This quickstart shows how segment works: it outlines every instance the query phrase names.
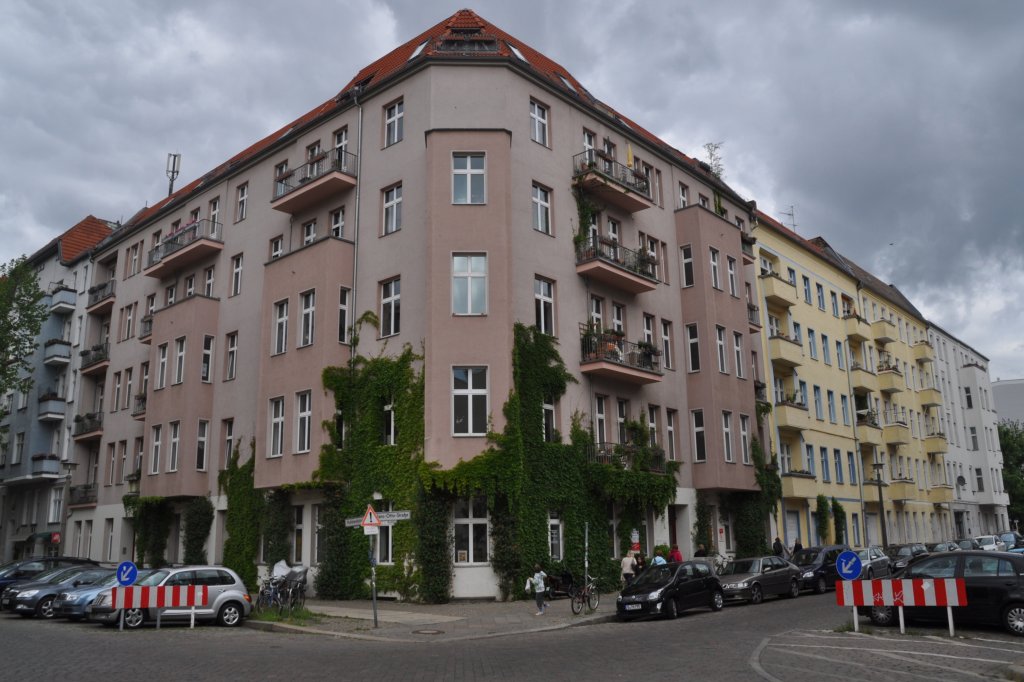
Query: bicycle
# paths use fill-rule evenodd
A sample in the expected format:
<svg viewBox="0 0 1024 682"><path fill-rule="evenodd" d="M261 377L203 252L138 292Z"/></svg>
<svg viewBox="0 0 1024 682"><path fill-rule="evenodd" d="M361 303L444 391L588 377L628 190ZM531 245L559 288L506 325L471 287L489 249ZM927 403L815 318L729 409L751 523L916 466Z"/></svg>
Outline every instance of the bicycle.
<svg viewBox="0 0 1024 682"><path fill-rule="evenodd" d="M253 609L256 614L267 612L274 608L279 614L282 613L286 605L284 600L282 586L285 579L278 577L269 577L269 576L260 580L260 587L256 597L253 603Z"/></svg>
<svg viewBox="0 0 1024 682"><path fill-rule="evenodd" d="M591 612L598 608L600 600L600 593L597 587L596 581L588 575L583 586L574 588L571 597L571 609L574 614L579 615L583 610L585 604Z"/></svg>

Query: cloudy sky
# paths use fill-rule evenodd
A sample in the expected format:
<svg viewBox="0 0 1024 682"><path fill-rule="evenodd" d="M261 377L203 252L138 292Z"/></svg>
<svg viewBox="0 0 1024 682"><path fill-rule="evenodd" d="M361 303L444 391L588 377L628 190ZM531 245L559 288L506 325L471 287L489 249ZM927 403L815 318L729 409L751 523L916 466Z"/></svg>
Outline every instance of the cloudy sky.
<svg viewBox="0 0 1024 682"><path fill-rule="evenodd" d="M1024 378L1024 209L1017 205L1024 189L1024 3L1017 0L872 0L833 2L810 0L563 0L559 2L478 0L472 10L562 64L599 97L693 157L707 141L721 142L727 182L787 225L792 206L798 233L823 236L839 250L904 291L929 318L990 358L992 378ZM419 0L179 0L171 4L162 0L5 0L0 34L0 214L0 261L33 251L89 213L111 220L125 219L166 194L165 155L173 150L184 155L178 187L333 95L363 66L464 6Z"/></svg>

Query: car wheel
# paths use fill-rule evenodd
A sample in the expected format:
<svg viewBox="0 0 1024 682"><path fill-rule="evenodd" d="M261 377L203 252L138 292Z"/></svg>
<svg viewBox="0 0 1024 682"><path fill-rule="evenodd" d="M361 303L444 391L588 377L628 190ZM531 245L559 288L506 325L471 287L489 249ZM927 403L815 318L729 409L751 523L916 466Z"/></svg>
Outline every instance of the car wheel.
<svg viewBox="0 0 1024 682"><path fill-rule="evenodd" d="M43 618L48 619L54 618L55 614L53 606L54 597L44 597L38 604L36 608L36 615Z"/></svg>
<svg viewBox="0 0 1024 682"><path fill-rule="evenodd" d="M220 625L227 627L233 627L237 626L242 622L243 616L243 612L241 606L236 602L229 602L222 606L218 614L217 621Z"/></svg>
<svg viewBox="0 0 1024 682"><path fill-rule="evenodd" d="M724 606L724 596L721 590L715 590L712 594L711 600L710 607L713 611L721 611Z"/></svg>
<svg viewBox="0 0 1024 682"><path fill-rule="evenodd" d="M146 619L145 612L142 608L132 608L124 611L124 627L131 629L138 629L143 625Z"/></svg>
<svg viewBox="0 0 1024 682"><path fill-rule="evenodd" d="M874 576L873 569L869 568L867 572L867 579L870 580L874 578Z"/></svg>
<svg viewBox="0 0 1024 682"><path fill-rule="evenodd" d="M1007 629L1013 634L1019 636L1024 636L1024 604L1012 604L1004 610L1003 621Z"/></svg>
<svg viewBox="0 0 1024 682"><path fill-rule="evenodd" d="M894 607L886 606L873 606L869 612L869 617L872 623L881 626L890 626L894 624L896 612Z"/></svg>
<svg viewBox="0 0 1024 682"><path fill-rule="evenodd" d="M749 599L749 603L755 605L760 604L763 600L763 594L761 586L756 584L751 587L751 598Z"/></svg>
<svg viewBox="0 0 1024 682"><path fill-rule="evenodd" d="M678 616L678 609L674 598L669 598L662 602L662 612L665 619L672 620Z"/></svg>
<svg viewBox="0 0 1024 682"><path fill-rule="evenodd" d="M791 582L789 591L787 596L790 598L795 598L799 596L800 592L800 586L798 581L794 579Z"/></svg>
<svg viewBox="0 0 1024 682"><path fill-rule="evenodd" d="M815 593L820 594L824 594L827 590L827 585L824 576L819 576L816 581L814 589Z"/></svg>

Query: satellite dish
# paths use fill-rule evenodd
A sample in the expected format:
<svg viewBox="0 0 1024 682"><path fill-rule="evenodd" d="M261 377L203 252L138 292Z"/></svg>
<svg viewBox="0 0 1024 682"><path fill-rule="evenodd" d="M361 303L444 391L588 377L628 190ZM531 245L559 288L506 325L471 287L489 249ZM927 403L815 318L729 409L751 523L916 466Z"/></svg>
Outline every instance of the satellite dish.
<svg viewBox="0 0 1024 682"><path fill-rule="evenodd" d="M962 476L958 476L956 482L958 487L962 487L966 486L966 479L961 475Z"/></svg>

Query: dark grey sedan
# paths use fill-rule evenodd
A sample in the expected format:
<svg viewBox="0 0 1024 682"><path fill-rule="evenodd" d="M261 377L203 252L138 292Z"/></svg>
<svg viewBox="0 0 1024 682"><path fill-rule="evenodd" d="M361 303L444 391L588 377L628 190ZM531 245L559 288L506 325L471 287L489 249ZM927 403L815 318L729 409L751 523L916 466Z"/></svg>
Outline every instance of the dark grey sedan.
<svg viewBox="0 0 1024 682"><path fill-rule="evenodd" d="M773 595L793 598L799 596L801 570L793 564L778 556L764 556L758 557L738 559L728 562L719 577L726 600L746 601L752 604L759 604L765 596Z"/></svg>
<svg viewBox="0 0 1024 682"><path fill-rule="evenodd" d="M877 546L870 546L864 549L857 550L857 554L861 560L862 564L861 578L866 579L883 578L888 577L892 574L890 558Z"/></svg>
<svg viewBox="0 0 1024 682"><path fill-rule="evenodd" d="M7 588L3 595L4 607L25 617L37 616L49 619L56 616L53 604L59 594L75 587L94 584L104 580L113 574L112 569L95 568L84 565L70 568L66 571L52 576L45 581L20 584Z"/></svg>

